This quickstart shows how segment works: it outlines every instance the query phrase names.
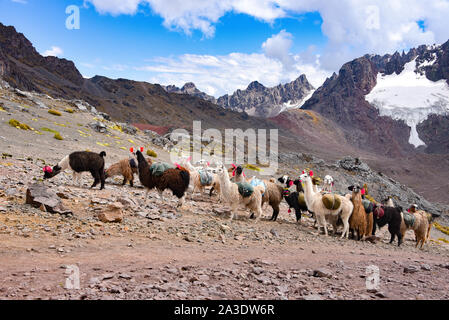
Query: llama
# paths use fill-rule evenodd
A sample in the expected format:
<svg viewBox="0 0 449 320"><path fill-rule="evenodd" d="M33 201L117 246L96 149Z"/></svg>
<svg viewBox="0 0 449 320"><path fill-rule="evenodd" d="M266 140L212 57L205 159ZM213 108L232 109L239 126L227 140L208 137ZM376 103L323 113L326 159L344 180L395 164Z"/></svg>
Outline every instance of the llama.
<svg viewBox="0 0 449 320"><path fill-rule="evenodd" d="M292 208L296 211L295 212L297 222L300 222L302 217L302 213L309 210L308 209L304 199L304 191L301 182L298 180L292 181L287 175L282 177L277 180L286 186L283 191L284 198L289 206L289 214ZM291 192L289 188L296 184L296 192ZM271 221L277 221L277 215L273 215Z"/></svg>
<svg viewBox="0 0 449 320"><path fill-rule="evenodd" d="M222 195L222 199L228 202L231 207L231 213L230 220L232 221L236 211L240 205L244 205L248 209L256 214L255 218L256 222L262 215L262 195L265 191L262 186L258 186L254 187L254 190L250 196L245 197L240 193L238 184L231 182L228 171L226 169L222 164L221 169L218 174L220 181L220 186Z"/></svg>
<svg viewBox="0 0 449 320"><path fill-rule="evenodd" d="M276 221L278 215L280 210L280 204L283 199L283 191L284 191L283 187L276 184L268 180L259 180L254 177L250 180L250 184L254 186L254 187L258 186L262 186L264 188L264 192L262 196L262 209L264 204L268 203L272 207L273 211L272 217L269 221ZM254 212L253 214L251 217L254 217Z"/></svg>
<svg viewBox="0 0 449 320"><path fill-rule="evenodd" d="M86 151L81 152L75 152L63 158L57 165L52 168L48 166L44 167L44 179L49 179L68 169L71 169L73 173L73 180L79 184L80 176L82 172L90 172L94 180L94 182L91 189L97 186L101 181L101 186L100 190L104 190L105 180L105 174L104 169L105 163L104 158L106 154L103 150L100 154Z"/></svg>
<svg viewBox="0 0 449 320"><path fill-rule="evenodd" d="M105 171L105 178L107 179L116 176L120 175L123 176L124 180L123 181L123 185L126 185L127 182L129 182L131 187L133 187L134 178L134 174L138 173L138 169L137 164L135 159L124 159L112 165Z"/></svg>
<svg viewBox="0 0 449 320"><path fill-rule="evenodd" d="M328 175L324 177L323 183L323 187L322 191L332 193L332 191L334 184L334 180L332 176Z"/></svg>
<svg viewBox="0 0 449 320"><path fill-rule="evenodd" d="M353 212L349 220L350 229L352 233L357 232L357 240L361 240L365 238L365 236L370 236L372 231L368 234L366 233L367 229L367 220L366 216L367 216L365 209L362 202L362 194L360 186L356 185L348 187L349 190L352 191L351 201L352 201L354 207Z"/></svg>
<svg viewBox="0 0 449 320"><path fill-rule="evenodd" d="M408 211L408 213L402 213L401 229L400 227L402 237L404 238L406 230L413 230L415 234L416 240L416 247L420 246L422 250L424 244L426 243L430 236L431 225L432 219L432 215L422 210L416 210L418 206L414 205Z"/></svg>
<svg viewBox="0 0 449 320"><path fill-rule="evenodd" d="M217 180L214 175L208 172L205 167L206 163L204 161L202 169L198 169L193 166L190 161L190 157L181 161L181 165L185 166L190 173L190 183L192 186L192 193L191 198L193 199L194 194L199 190L200 194L203 194L206 186L213 186L213 182Z"/></svg>
<svg viewBox="0 0 449 320"><path fill-rule="evenodd" d="M373 216L374 219L372 235L375 237L377 225L380 229L388 223L388 230L391 234L390 245L394 241L396 236L398 239L398 247L402 244L403 240L403 236L401 232L401 225L403 220L402 213L402 207L389 207L377 204L374 205Z"/></svg>
<svg viewBox="0 0 449 320"><path fill-rule="evenodd" d="M150 169L152 163L151 159L146 160L141 151L137 151L136 156L137 156L139 177L141 184L147 188L147 195L150 190L155 188L158 190L160 198L163 202L163 191L166 189L170 189L179 200L177 207L182 207L185 201L185 195L190 183L190 172L181 166L175 169L168 169L164 171L162 175L159 176L153 175Z"/></svg>
<svg viewBox="0 0 449 320"><path fill-rule="evenodd" d="M217 193L219 198L219 202L222 202L222 197L220 185L220 180L218 176L218 172L221 170L219 170L218 169L217 174L214 175L214 180L212 184L212 186L209 193L209 195L211 198L215 190ZM234 167L228 169L228 174L230 178L231 178L234 171Z"/></svg>
<svg viewBox="0 0 449 320"><path fill-rule="evenodd" d="M338 195L323 195L320 193L313 192L313 185L312 181L313 173L312 171L308 173L303 172L300 178L300 180L305 182L305 188L304 193L307 206L310 210L314 212L318 223L318 227L323 226L326 237L328 235L326 219L327 215L332 222L334 230L334 234L336 234L338 217L340 217L344 226L343 232L341 238L349 237L349 220L354 207L350 200ZM340 202L340 206L335 209L328 209L323 201L328 199L324 197L330 197L334 201L333 205L338 202Z"/></svg>

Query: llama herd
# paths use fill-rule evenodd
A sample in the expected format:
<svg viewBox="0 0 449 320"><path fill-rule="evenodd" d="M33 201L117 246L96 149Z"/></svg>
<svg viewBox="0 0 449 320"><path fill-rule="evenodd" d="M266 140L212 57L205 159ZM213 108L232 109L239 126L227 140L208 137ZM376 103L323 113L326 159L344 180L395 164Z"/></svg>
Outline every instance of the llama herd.
<svg viewBox="0 0 449 320"><path fill-rule="evenodd" d="M209 196L218 195L217 201L228 204L231 209L231 221L239 208L243 207L251 213L251 219L259 220L262 216L264 206L268 205L272 207L273 213L270 221L276 221L280 211L280 205L284 199L289 207L289 214L294 208L297 221L300 222L303 214L308 213L314 218L319 230L323 227L326 237L328 233L328 224L333 226L333 234L336 235L339 227L343 227L341 238L349 238L350 233L355 240L374 240L377 228L387 225L391 236L391 244L397 236L399 247L407 230L413 230L416 238L416 246L422 247L429 238L432 224L432 215L412 205L405 213L401 206L395 206L391 198L383 204L366 199L366 189L358 185L348 186L349 193L343 195L333 191L334 179L329 175L325 177L322 184L320 178L314 176L313 172L303 171L298 180L292 180L287 174L277 179L261 180L255 177L250 178L246 177L243 167L234 165L228 169L218 160L215 169L210 168L210 164L202 159L195 167L191 162L191 158L182 158L180 163L155 163L149 158L144 157L142 148L135 151L131 148L132 156L113 164L105 170L105 152L97 153L85 151L72 153L64 158L54 167L44 166L44 179L49 179L66 170L72 170L74 182L78 182L81 172L90 172L94 180L92 188L101 183L100 190L104 189L106 179L116 176L124 176L123 185L129 183L133 188L134 174L138 174L140 182L147 190L146 201L149 199L148 192L156 188L160 198L163 202L163 192L168 189L178 198L178 207L182 207L189 192L192 200L196 192L205 193L206 187L210 187Z"/></svg>

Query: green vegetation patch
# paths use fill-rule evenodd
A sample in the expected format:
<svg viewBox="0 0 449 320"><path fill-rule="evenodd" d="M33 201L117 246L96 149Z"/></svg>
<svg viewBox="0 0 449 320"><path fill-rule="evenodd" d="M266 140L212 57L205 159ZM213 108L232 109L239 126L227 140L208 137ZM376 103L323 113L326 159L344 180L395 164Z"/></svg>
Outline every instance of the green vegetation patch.
<svg viewBox="0 0 449 320"><path fill-rule="evenodd" d="M8 123L13 127L23 130L33 130L30 126L24 123L20 123L20 122L14 119L10 119Z"/></svg>
<svg viewBox="0 0 449 320"><path fill-rule="evenodd" d="M62 116L61 112L58 111L53 109L51 109L47 112L50 114L57 116Z"/></svg>

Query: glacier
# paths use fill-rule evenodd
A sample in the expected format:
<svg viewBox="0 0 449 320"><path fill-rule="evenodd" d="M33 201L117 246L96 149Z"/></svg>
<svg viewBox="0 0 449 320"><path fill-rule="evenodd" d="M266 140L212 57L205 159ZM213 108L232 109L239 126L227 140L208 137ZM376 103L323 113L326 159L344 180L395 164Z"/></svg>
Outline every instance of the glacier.
<svg viewBox="0 0 449 320"><path fill-rule="evenodd" d="M419 68L433 64L436 60L417 66L415 59L405 65L402 73L398 74L394 73L390 75L386 75L379 73L377 76L377 84L371 92L365 96L366 101L378 109L381 116L388 116L396 120L404 120L411 129L409 141L416 148L425 144L419 137L417 130L417 125L427 119L430 114L444 115L449 114L449 86L445 80L434 82L427 79L425 75L415 72Z"/></svg>

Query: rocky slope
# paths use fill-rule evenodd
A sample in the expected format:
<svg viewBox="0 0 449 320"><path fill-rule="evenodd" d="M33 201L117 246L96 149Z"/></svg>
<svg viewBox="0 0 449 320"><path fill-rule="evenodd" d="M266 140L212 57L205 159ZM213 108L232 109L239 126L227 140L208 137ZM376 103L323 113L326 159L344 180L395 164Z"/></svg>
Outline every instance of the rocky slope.
<svg viewBox="0 0 449 320"><path fill-rule="evenodd" d="M218 99L217 103L224 108L241 112L245 112L250 115L258 117L271 118L290 108L297 108L301 106L312 92L314 88L308 81L305 75L301 75L298 79L284 85L281 84L272 88L268 88L256 81L252 82L245 90L237 90L233 95L226 95Z"/></svg>

